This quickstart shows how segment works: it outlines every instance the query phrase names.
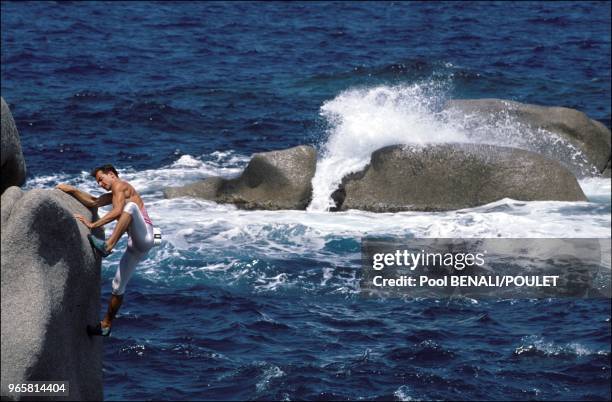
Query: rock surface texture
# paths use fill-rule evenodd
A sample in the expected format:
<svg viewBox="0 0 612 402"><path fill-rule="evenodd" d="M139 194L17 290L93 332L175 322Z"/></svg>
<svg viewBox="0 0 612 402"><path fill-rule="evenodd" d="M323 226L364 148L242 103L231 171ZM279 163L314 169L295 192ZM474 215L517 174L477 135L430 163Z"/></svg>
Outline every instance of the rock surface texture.
<svg viewBox="0 0 612 402"><path fill-rule="evenodd" d="M11 186L19 186L24 183L26 175L26 167L20 143L19 134L10 110L4 98L0 98L1 108L1 163L0 186L0 193L3 193L5 189Z"/></svg>
<svg viewBox="0 0 612 402"><path fill-rule="evenodd" d="M478 144L445 144L425 147L390 146L378 150L372 154L371 161L362 171L348 175L344 178L340 187L332 196L339 210L357 209L376 212L415 211L443 211L474 207L505 198L528 201L541 200L582 201L587 200L574 175L557 161L547 159L538 154L518 149Z"/></svg>
<svg viewBox="0 0 612 402"><path fill-rule="evenodd" d="M92 212L70 196L58 190L33 190L25 192L16 187L10 187L2 194L1 207L1 253L1 345L2 399L8 398L7 385L33 381L69 381L69 394L67 398L52 397L53 400L103 400L102 369L102 339L88 336L85 325L96 323L99 318L100 302L100 259L93 251L86 237L90 231L72 216L76 212L92 220ZM96 235L100 237L104 234L99 230Z"/></svg>

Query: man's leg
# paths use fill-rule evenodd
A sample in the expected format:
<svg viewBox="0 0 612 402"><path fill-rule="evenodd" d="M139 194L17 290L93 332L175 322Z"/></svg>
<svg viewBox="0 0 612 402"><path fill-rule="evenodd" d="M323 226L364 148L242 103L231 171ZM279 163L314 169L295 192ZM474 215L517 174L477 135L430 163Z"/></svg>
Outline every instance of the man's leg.
<svg viewBox="0 0 612 402"><path fill-rule="evenodd" d="M102 328L106 328L111 327L112 321L115 317L122 303L123 299L123 295L118 295L112 294L109 303L107 312L104 318L101 323Z"/></svg>
<svg viewBox="0 0 612 402"><path fill-rule="evenodd" d="M136 266L144 254L128 246L120 261L112 283L112 293L109 302L107 312L101 323L102 328L110 328L114 319L122 304L125 290L128 283L132 276ZM127 242L130 244L131 240Z"/></svg>
<svg viewBox="0 0 612 402"><path fill-rule="evenodd" d="M110 245L113 247L124 232L132 225L129 233L128 246L119 263L119 265L112 283L112 293L107 312L103 320L100 324L101 329L109 328L107 334L110 334L110 328L115 317L122 303L125 290L138 262L146 256L153 245L153 238L152 227L148 228L145 224L141 214L134 203L127 203L125 211L133 211L135 206L137 212L134 217L128 212L123 212L109 241L115 241ZM136 239L131 237L136 235ZM139 248L139 245L144 247Z"/></svg>
<svg viewBox="0 0 612 402"><path fill-rule="evenodd" d="M118 220L113 232L106 242L106 250L111 251L121 237L127 230L132 220L132 216L127 212L123 212Z"/></svg>

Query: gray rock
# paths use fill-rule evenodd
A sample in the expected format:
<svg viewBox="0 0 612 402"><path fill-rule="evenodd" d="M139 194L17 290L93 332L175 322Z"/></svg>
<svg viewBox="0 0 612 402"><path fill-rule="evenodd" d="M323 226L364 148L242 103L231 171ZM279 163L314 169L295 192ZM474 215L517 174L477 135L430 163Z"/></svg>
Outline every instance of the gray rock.
<svg viewBox="0 0 612 402"><path fill-rule="evenodd" d="M188 197L205 199L206 200L213 200L217 201L217 196L223 183L229 181L219 177L211 177L201 181L180 187L171 187L164 189L164 194L166 198Z"/></svg>
<svg viewBox="0 0 612 402"><path fill-rule="evenodd" d="M361 171L347 176L343 180L341 186L332 196L340 210L357 209L376 212L415 211L444 211L478 206L505 198L528 201L540 200L585 201L586 198L573 174L556 161L547 159L538 154L518 149L479 144L446 144L423 147L390 146L375 151L368 166Z"/></svg>
<svg viewBox="0 0 612 402"><path fill-rule="evenodd" d="M1 224L3 228L5 224L9 217L13 207L18 200L22 197L24 193L19 187L15 186L11 186L5 190L2 194L1 199Z"/></svg>
<svg viewBox="0 0 612 402"><path fill-rule="evenodd" d="M611 160L609 159L605 168L603 172L602 173L602 177L610 178L611 176Z"/></svg>
<svg viewBox="0 0 612 402"><path fill-rule="evenodd" d="M290 209L305 209L309 203L312 196L312 186L311 182L316 168L316 151L313 147L303 145L288 149L255 154L240 177L233 179L225 179L217 177L212 177L196 183L181 187L168 188L164 190L165 198L172 198L185 196L194 197L210 200L220 203L232 203L243 209L265 209L269 210Z"/></svg>
<svg viewBox="0 0 612 402"><path fill-rule="evenodd" d="M0 187L0 193L10 186L17 185L21 185L25 182L26 172L26 167L20 143L19 134L9 108L4 98L0 98L1 104L1 164Z"/></svg>
<svg viewBox="0 0 612 402"><path fill-rule="evenodd" d="M8 398L7 384L28 381L69 381L69 400L103 400L102 369L102 338L87 336L86 324L95 324L99 319L100 301L100 258L95 255L86 237L90 230L75 220L73 213L79 213L91 219L93 213L70 196L58 190L33 190L26 192L11 187L2 195L1 280L1 379L2 399ZM95 234L102 237L101 230Z"/></svg>
<svg viewBox="0 0 612 402"><path fill-rule="evenodd" d="M497 99L477 99L473 100L462 99L449 101L446 106L447 112L481 117L480 122L495 123L509 118L532 129L534 136L546 135L546 132L557 134L583 153L588 163L593 165L599 173L603 172L611 154L611 132L606 126L577 110L563 107L547 107ZM554 140L548 139L549 143L541 149L529 149L561 161L577 175L582 176L590 173L577 164L575 154L571 152L565 154L554 151Z"/></svg>

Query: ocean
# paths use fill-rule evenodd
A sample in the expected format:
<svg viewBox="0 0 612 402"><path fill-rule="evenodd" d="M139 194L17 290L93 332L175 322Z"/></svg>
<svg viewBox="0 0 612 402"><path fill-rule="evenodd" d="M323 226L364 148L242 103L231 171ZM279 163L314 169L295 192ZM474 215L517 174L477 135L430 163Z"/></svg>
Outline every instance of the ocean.
<svg viewBox="0 0 612 402"><path fill-rule="evenodd" d="M52 188L59 183L70 183L96 195L103 193L87 173L95 166L110 162L141 194L152 219L165 236L131 280L111 337L104 340L104 395L106 400L467 400L610 400L611 310L609 299L514 299L508 300L369 298L360 297L361 241L364 236L502 238L561 237L610 238L611 222L611 179L587 178L579 180L589 202L528 202L506 199L475 208L445 212L372 213L360 211L328 212L329 195L344 173L367 164L370 152L389 144L469 141L471 133L463 121L445 120L440 113L445 100L464 98L499 98L528 103L575 108L611 127L611 4L607 2L1 2L2 96L8 102L19 130L28 171L25 188ZM314 145L319 152L311 206L305 211L243 211L233 206L189 198L165 199L161 190L213 176L238 176L254 153L287 148L302 144ZM509 121L494 144L532 147L520 126ZM102 312L106 304L121 252L116 252L102 263ZM561 142L560 147L584 165L580 154Z"/></svg>

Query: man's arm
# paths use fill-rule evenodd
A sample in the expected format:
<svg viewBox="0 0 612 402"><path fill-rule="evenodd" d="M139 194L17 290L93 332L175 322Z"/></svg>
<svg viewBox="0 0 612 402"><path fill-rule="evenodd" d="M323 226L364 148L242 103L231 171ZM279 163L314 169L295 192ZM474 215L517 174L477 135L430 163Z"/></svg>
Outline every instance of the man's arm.
<svg viewBox="0 0 612 402"><path fill-rule="evenodd" d="M104 194L99 197L96 198L94 203L94 207L100 207L108 205L111 205L113 201L113 193L109 192Z"/></svg>
<svg viewBox="0 0 612 402"><path fill-rule="evenodd" d="M112 193L106 193L99 197L95 197L90 194L80 190L72 186L65 184L59 184L56 188L69 194L76 198L80 202L85 206L89 208L99 207L111 204L112 202Z"/></svg>
<svg viewBox="0 0 612 402"><path fill-rule="evenodd" d="M93 229L102 226L117 219L122 215L123 209L125 205L125 192L124 194L125 185L120 183L119 183L112 189L112 193L107 193L112 195L112 201L113 209L103 217L95 222L91 223L90 229Z"/></svg>

